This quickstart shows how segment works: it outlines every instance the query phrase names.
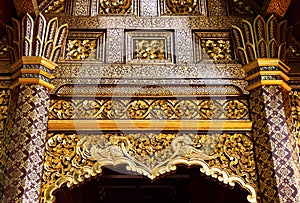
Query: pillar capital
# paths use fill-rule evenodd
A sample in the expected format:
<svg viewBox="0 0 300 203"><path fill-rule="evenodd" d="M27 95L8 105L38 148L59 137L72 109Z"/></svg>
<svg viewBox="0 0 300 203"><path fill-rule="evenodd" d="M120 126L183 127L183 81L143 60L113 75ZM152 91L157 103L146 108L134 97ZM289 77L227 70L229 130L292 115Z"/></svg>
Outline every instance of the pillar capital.
<svg viewBox="0 0 300 203"><path fill-rule="evenodd" d="M284 63L279 59L273 58L259 58L243 66L243 68L248 76L245 78L249 83L247 88L246 89L250 91L261 86L266 85L270 86L271 85L278 85L290 92L291 88L286 82L290 79L289 78L286 74L290 71L290 68Z"/></svg>
<svg viewBox="0 0 300 203"><path fill-rule="evenodd" d="M51 83L50 80L54 78L53 74L52 76L52 72L57 66L57 64L42 56L27 56L25 57L23 56L11 66L11 70L12 74L11 78L13 82L10 88L12 89L19 85L20 84L39 84L49 89L54 89L54 87Z"/></svg>

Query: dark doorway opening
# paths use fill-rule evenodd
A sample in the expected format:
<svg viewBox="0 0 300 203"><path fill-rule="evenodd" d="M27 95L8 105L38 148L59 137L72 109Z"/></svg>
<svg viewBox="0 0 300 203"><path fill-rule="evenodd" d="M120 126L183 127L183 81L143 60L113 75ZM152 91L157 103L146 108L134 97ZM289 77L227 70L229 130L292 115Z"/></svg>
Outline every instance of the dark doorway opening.
<svg viewBox="0 0 300 203"><path fill-rule="evenodd" d="M183 166L179 166L176 172L161 177L154 181L152 181L140 175L129 175L116 172L106 168L103 169L103 174L97 179L91 180L78 187L71 189L65 187L56 193L56 203L88 203L92 202L99 203L248 203L247 198L248 192L241 188L238 184L233 188L220 183L219 182L200 173L199 168L195 167L189 168Z"/></svg>

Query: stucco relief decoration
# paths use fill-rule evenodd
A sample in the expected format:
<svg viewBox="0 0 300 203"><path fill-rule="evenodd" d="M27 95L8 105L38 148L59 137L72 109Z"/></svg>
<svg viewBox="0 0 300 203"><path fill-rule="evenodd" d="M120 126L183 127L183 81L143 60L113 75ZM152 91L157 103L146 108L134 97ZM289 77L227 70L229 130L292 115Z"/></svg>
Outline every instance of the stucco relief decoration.
<svg viewBox="0 0 300 203"><path fill-rule="evenodd" d="M44 162L44 167L42 191L42 198L41 203L52 202L56 199L52 194L64 184L71 187L80 183L91 177L101 174L103 166L110 167L118 165L125 165L124 172L136 172L152 179L171 171L176 170L176 164L192 165L196 165L200 167L200 172L213 177L226 184L233 186L237 183L239 184L250 193L247 198L249 202L256 202L256 184L257 178L255 170L253 152L253 144L248 134L206 134L182 133L109 133L105 133L100 135L94 134L49 134L46 146L46 154Z"/></svg>
<svg viewBox="0 0 300 203"><path fill-rule="evenodd" d="M133 7L132 1L134 0L100 0L99 3L99 13L102 14L128 14L132 13L133 10L132 5Z"/></svg>
<svg viewBox="0 0 300 203"><path fill-rule="evenodd" d="M166 14L181 15L199 14L200 12L200 0L160 0L162 1L161 4L163 9Z"/></svg>

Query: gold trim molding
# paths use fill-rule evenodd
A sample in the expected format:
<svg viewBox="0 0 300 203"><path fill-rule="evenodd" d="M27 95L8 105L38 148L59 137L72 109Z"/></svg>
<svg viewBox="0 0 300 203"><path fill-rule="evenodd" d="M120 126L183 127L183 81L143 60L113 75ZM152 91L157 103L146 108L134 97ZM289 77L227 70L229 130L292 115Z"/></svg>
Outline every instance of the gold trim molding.
<svg viewBox="0 0 300 203"><path fill-rule="evenodd" d="M49 131L77 131L75 130L84 131L101 131L132 130L138 131L153 130L166 130L170 131L189 130L198 130L205 131L212 130L216 131L220 130L225 131L252 131L252 122L245 120L182 120L48 120L48 127Z"/></svg>
<svg viewBox="0 0 300 203"><path fill-rule="evenodd" d="M256 89L258 87L265 86L263 85L269 86L276 85L280 86L289 92L292 88L286 83L282 80L264 80L260 81L245 88L249 91Z"/></svg>
<svg viewBox="0 0 300 203"><path fill-rule="evenodd" d="M242 67L247 73L258 67L267 66L276 66L280 68L284 73L288 73L290 71L290 67L289 67L283 62L279 59L271 58L259 58L253 61L248 64L247 64Z"/></svg>
<svg viewBox="0 0 300 203"><path fill-rule="evenodd" d="M290 78L286 75L290 70L290 68L283 62L279 59L269 58L258 58L250 63L245 65L242 67L248 75L248 77L244 78L248 81L255 81L255 82L246 87L246 90L250 91L258 87L260 87L266 85L270 86L271 85L278 85L285 89L289 92L292 88L286 83ZM258 70L256 71L254 70L261 67L276 67L280 70ZM267 76L268 79L263 79L259 76L265 77L263 76ZM273 79L269 79L268 77L269 76Z"/></svg>
<svg viewBox="0 0 300 203"><path fill-rule="evenodd" d="M12 64L10 68L11 72L13 72L19 68L23 65L41 65L45 67L50 70L54 70L58 65L57 64L42 56L24 56L16 62Z"/></svg>

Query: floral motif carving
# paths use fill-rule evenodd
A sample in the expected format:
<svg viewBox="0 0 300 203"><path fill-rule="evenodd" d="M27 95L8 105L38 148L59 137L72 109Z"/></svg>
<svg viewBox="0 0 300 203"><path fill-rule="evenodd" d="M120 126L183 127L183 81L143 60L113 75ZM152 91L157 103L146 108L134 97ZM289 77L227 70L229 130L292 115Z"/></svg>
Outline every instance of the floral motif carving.
<svg viewBox="0 0 300 203"><path fill-rule="evenodd" d="M46 146L46 154L44 162L44 167L41 202L52 202L56 199L52 194L64 184L70 187L80 183L91 177L101 173L102 166L107 166L125 164L127 172L133 171L147 176L152 179L163 174L176 169L176 164L195 165L199 166L201 171L207 175L212 176L225 183L233 186L237 182L251 194L248 197L249 202L257 202L256 193L257 189L256 182L256 176L253 153L253 144L250 138L245 134L203 134L183 133L179 134L175 133L132 133L128 134L116 133L106 133L99 135L49 134Z"/></svg>
<svg viewBox="0 0 300 203"><path fill-rule="evenodd" d="M96 58L97 44L96 40L84 39L78 39L70 40L71 39L67 40L66 59L71 60L93 59L95 59Z"/></svg>
<svg viewBox="0 0 300 203"><path fill-rule="evenodd" d="M120 0L116 1L112 0L100 0L99 3L99 13L102 14L128 14L132 12L132 0Z"/></svg>
<svg viewBox="0 0 300 203"><path fill-rule="evenodd" d="M127 31L126 36L127 56L126 58L128 62L140 63L152 61L158 63L168 63L173 62L173 51L172 36L173 38L172 32L164 32L134 31Z"/></svg>
<svg viewBox="0 0 300 203"><path fill-rule="evenodd" d="M231 60L231 45L229 40L225 40L221 39L212 40L208 39L209 40L202 40L201 43L202 44L202 48L207 55L208 53L209 58L213 59L214 60Z"/></svg>
<svg viewBox="0 0 300 203"><path fill-rule="evenodd" d="M199 10L200 0L165 0L166 9L166 13L171 14L187 15L190 14L198 14L199 12Z"/></svg>
<svg viewBox="0 0 300 203"><path fill-rule="evenodd" d="M85 179L95 175L101 172L101 168L97 169L95 165L96 161L90 160L88 156L84 152L82 148L78 143L80 139L77 135L72 135L58 134L54 135L50 134L47 140L45 150L43 175L42 190L40 202L43 203L50 202L54 202L55 198L53 195L54 190L60 188L62 184L67 183L67 186L70 187L75 184L75 185L81 182Z"/></svg>
<svg viewBox="0 0 300 203"><path fill-rule="evenodd" d="M195 54L195 58L196 62L199 62L204 59L223 60L232 60L232 48L230 40L230 37L228 32L195 32L194 35Z"/></svg>
<svg viewBox="0 0 300 203"><path fill-rule="evenodd" d="M239 100L235 99L231 100L188 100L184 99L180 100L164 99L165 100L155 99L136 99L130 100L122 99L116 100L118 99L111 100L107 99L85 100L73 99L75 100L51 100L49 118L52 119L77 119L86 118L109 119L248 119L249 117L248 105L246 100Z"/></svg>
<svg viewBox="0 0 300 203"><path fill-rule="evenodd" d="M134 59L145 60L164 60L166 59L165 52L166 47L165 40L161 39L151 39L147 40L143 39L144 40L139 40L135 39L137 40L133 40L133 42L135 46Z"/></svg>

